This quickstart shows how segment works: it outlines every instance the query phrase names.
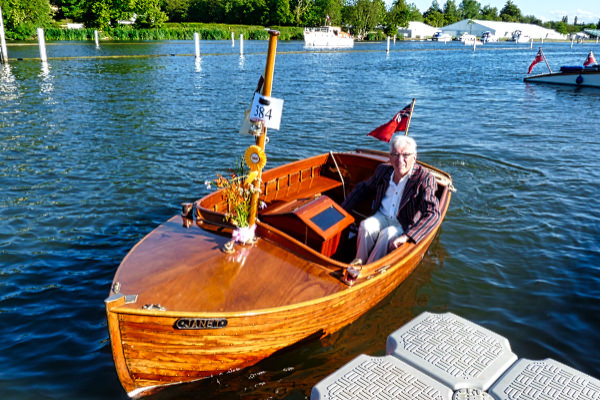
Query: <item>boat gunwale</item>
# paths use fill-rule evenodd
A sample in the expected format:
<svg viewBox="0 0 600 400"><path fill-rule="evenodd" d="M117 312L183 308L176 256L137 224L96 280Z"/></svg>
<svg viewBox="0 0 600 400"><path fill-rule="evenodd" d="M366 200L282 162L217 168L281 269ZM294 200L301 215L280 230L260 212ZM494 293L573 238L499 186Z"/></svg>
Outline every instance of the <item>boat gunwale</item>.
<svg viewBox="0 0 600 400"><path fill-rule="evenodd" d="M420 254L424 255L427 250L422 247L428 247L439 230L447 212L452 192L447 188L444 206L441 212L440 220L435 229L431 232L418 244L407 243L395 251L390 253L374 263L374 272L367 278L361 279L351 286L346 286L340 280L340 284L345 286L343 289L331 294L313 299L287 305L246 311L228 312L176 311L130 308L127 303L110 307L110 303L126 295L119 293L109 296L105 301L107 305L107 311L123 314L167 318L196 317L200 315L207 318L239 318L278 313L312 306L333 300L338 297L345 296L373 285L404 266L407 262ZM383 269L385 270L379 273L376 272Z"/></svg>

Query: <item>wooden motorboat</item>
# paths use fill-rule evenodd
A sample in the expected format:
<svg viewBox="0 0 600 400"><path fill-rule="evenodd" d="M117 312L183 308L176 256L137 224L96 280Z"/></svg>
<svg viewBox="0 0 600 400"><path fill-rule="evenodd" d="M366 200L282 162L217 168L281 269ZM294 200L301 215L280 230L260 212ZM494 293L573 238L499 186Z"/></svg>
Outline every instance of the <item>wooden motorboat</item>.
<svg viewBox="0 0 600 400"><path fill-rule="evenodd" d="M223 220L229 204L221 189L195 201L193 215L175 215L148 234L127 254L115 274L109 296L105 301L110 339L116 370L122 385L130 397L140 397L170 385L197 380L250 366L280 350L307 339L323 337L353 322L389 294L417 267L435 236L451 200L452 179L447 173L422 163L436 178L441 217L435 229L419 244L407 243L375 262L364 266L356 281L351 286L343 280L356 249L351 226L368 212L370 202L364 203L350 214L338 206L356 184L368 178L378 165L389 160L386 152L356 150L349 152L330 152L282 165L264 172L256 182L260 190L256 194L266 207L257 211L256 238L247 244L232 243L231 238L234 227ZM264 149L264 133L257 141Z"/></svg>

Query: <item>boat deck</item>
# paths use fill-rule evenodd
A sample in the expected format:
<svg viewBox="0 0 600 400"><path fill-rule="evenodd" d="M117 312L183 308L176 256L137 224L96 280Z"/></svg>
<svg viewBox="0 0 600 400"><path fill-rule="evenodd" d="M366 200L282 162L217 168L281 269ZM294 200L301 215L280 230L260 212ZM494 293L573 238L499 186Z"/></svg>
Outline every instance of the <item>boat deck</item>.
<svg viewBox="0 0 600 400"><path fill-rule="evenodd" d="M322 297L348 288L337 279L332 277L330 271L295 255L263 239L251 245L237 245L235 254L214 251L230 240L230 235L213 232L203 229L194 222L185 228L182 217L174 216L143 239L124 259L114 279L119 285L120 293L127 295L138 295L137 302L120 306L138 310L145 305L159 305L168 311L189 312L201 310L205 312L242 312L289 305Z"/></svg>

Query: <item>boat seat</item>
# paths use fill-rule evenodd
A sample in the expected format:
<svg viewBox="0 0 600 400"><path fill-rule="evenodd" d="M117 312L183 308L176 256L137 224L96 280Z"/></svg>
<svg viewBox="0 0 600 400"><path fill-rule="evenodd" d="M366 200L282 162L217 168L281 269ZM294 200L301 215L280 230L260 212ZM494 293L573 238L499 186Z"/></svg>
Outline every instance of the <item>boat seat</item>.
<svg viewBox="0 0 600 400"><path fill-rule="evenodd" d="M308 178L301 178L301 174L297 173L273 179L264 183L264 187L262 199L267 203L267 210L276 205L282 203L286 203L296 199L315 197L331 190L342 186L342 182L338 180L319 175L315 175Z"/></svg>

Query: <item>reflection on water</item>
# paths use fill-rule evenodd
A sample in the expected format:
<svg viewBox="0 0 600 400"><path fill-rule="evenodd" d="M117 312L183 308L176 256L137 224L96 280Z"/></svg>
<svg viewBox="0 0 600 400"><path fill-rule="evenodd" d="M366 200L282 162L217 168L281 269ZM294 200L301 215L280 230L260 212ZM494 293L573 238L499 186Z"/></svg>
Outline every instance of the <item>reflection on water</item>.
<svg viewBox="0 0 600 400"><path fill-rule="evenodd" d="M40 93L45 94L50 94L53 90L53 77L50 73L50 67L47 62L41 62L40 73L39 75L41 83L40 86Z"/></svg>
<svg viewBox="0 0 600 400"><path fill-rule="evenodd" d="M440 233L416 272L378 306L350 326L325 339L309 341L246 370L164 392L156 398L239 398L239 392L254 398L304 399L318 380L360 353L383 354L386 335L422 311L456 313L508 338L516 355L533 359L550 357L600 378L600 371L594 351L600 345L600 248L597 241L600 236L600 138L593 130L600 124L600 89L524 84L522 79L537 50L515 45L478 46L476 53L459 43L396 42L387 54L385 43L357 43L353 51L304 51L300 42L279 42L272 96L285 99L281 129L268 132L267 167L331 150L345 151L360 147L384 150L388 147L365 134L389 119L413 98L417 98L409 134L419 142L419 159L449 172L457 189ZM20 61L0 66L0 188L0 361L4 367L0 382L3 398L125 398L114 370L102 304L119 262L133 245L160 223L179 212L180 204L208 193L202 183L236 163L253 139L237 132L265 63L266 41L247 41L245 56L226 41L202 42L203 58L158 56L193 52L193 42L103 43L99 50L92 43L48 44L49 62ZM552 67L581 63L590 49L554 43L543 46ZM9 49L13 58L37 57L37 46L21 46ZM144 54L152 57L55 59L51 57ZM240 267L247 261L241 252Z"/></svg>
<svg viewBox="0 0 600 400"><path fill-rule="evenodd" d="M18 96L18 87L14 76L12 72L12 67L9 63L0 64L0 95L2 100L7 102L16 100Z"/></svg>

